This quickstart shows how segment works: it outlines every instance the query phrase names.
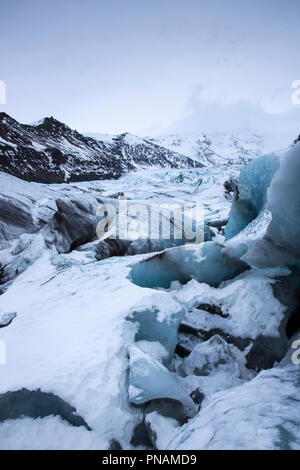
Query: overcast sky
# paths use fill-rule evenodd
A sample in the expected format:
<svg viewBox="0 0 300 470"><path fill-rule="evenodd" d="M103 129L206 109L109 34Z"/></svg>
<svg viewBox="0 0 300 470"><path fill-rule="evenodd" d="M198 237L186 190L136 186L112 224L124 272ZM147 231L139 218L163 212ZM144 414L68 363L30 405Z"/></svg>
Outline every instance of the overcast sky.
<svg viewBox="0 0 300 470"><path fill-rule="evenodd" d="M5 81L7 89L7 103L0 108L22 122L30 122L51 115L80 131L117 133L127 130L139 134L164 130L203 130L224 125L262 125L267 113L284 112L277 121L289 123L298 119L300 133L300 107L291 104L291 82L300 79L300 0L294 0L95 0L0 0L0 79ZM248 119L248 109L252 119Z"/></svg>

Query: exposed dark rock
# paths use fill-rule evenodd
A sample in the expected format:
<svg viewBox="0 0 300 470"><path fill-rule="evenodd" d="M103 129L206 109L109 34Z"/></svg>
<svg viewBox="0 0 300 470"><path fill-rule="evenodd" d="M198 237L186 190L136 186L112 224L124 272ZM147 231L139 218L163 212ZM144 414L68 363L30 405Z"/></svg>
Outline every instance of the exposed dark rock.
<svg viewBox="0 0 300 470"><path fill-rule="evenodd" d="M200 405L204 398L204 394L198 389L196 389L192 392L191 392L190 396L195 403L199 405Z"/></svg>
<svg viewBox="0 0 300 470"><path fill-rule="evenodd" d="M228 317L228 312L224 313L223 312L220 306L211 304L200 304L195 307L198 309L203 310L208 312L211 314L218 315L224 318Z"/></svg>
<svg viewBox="0 0 300 470"><path fill-rule="evenodd" d="M91 430L83 418L76 413L76 409L56 395L52 393L44 392L40 390L29 390L25 388L17 391L9 391L0 395L0 423L8 419L16 419L25 416L36 418L42 418L51 415L58 415L69 423L74 426L84 426L89 430Z"/></svg>
<svg viewBox="0 0 300 470"><path fill-rule="evenodd" d="M161 415L167 417L177 420L182 425L186 420L186 415L182 405L179 401L171 399L166 398L164 399L158 399L152 400L146 405L145 410L145 417L146 415L155 411ZM152 438L150 434L152 442L156 442ZM146 424L147 426L147 419Z"/></svg>
<svg viewBox="0 0 300 470"><path fill-rule="evenodd" d="M120 197L124 197L124 192L116 192L118 193L114 193L108 196L110 198L115 199L119 199ZM126 197L127 201L129 198Z"/></svg>
<svg viewBox="0 0 300 470"><path fill-rule="evenodd" d="M183 409L182 404L175 400L167 399L162 399L160 400L152 400L145 408L144 420L146 428L148 433L149 439L152 444L150 449L157 448L157 429L154 424L154 427L151 418L151 413L155 412L162 416L167 418L171 418L172 420L177 421L178 425L183 425L187 420L186 416Z"/></svg>
<svg viewBox="0 0 300 470"><path fill-rule="evenodd" d="M175 351L175 355L176 353L179 357L184 358L188 356L192 351L193 347L190 346L190 342L183 342L180 338L179 342L180 341L176 346Z"/></svg>
<svg viewBox="0 0 300 470"><path fill-rule="evenodd" d="M122 448L120 444L117 440L113 439L110 442L109 448L108 450L116 451L121 450L122 450Z"/></svg>
<svg viewBox="0 0 300 470"><path fill-rule="evenodd" d="M59 253L65 253L95 239L96 235L96 228L97 220L95 208L76 200L72 201L56 199L57 211L54 216L48 224L43 230L47 246L54 245L57 249Z"/></svg>
<svg viewBox="0 0 300 470"><path fill-rule="evenodd" d="M218 232L222 232L220 233L224 234L224 228L228 222L228 219L223 219L219 220L215 220L207 222L207 226L217 228Z"/></svg>
<svg viewBox="0 0 300 470"><path fill-rule="evenodd" d="M175 168L202 167L201 163L155 144L141 139L135 143L131 143L126 134L119 135L110 142L102 142L83 135L65 125L52 117L46 118L37 125L23 125L4 113L0 113L0 137L4 140L0 141L0 170L25 180L46 183L59 183L67 181L84 181L104 179L115 179L120 177L123 173L134 170L139 166L144 167L158 166Z"/></svg>
<svg viewBox="0 0 300 470"><path fill-rule="evenodd" d="M286 335L288 339L292 337L300 328L300 271L294 268L290 268L291 272L291 275L278 278L277 282L272 286L275 297L284 305L286 306L285 318L284 318L282 326L282 336L285 330Z"/></svg>
<svg viewBox="0 0 300 470"><path fill-rule="evenodd" d="M279 328L279 336L274 338L262 336L258 336L255 340L251 349L247 356L247 367L258 370L270 368L282 359L286 353L288 348L289 338L300 328L300 271L291 267L291 275L277 278L272 287L275 297L286 307L283 320Z"/></svg>
<svg viewBox="0 0 300 470"><path fill-rule="evenodd" d="M182 357L189 355L195 344L195 338L201 341L206 341L216 335L221 336L227 343L232 344L237 347L241 350L244 350L252 342L251 338L244 338L231 335L219 328L215 328L207 330L200 328L196 328L188 323L186 317L179 327L179 342L176 348L176 353ZM191 335L192 339L191 344L191 348L186 340L186 335ZM182 344L181 340L181 333L184 334L185 340Z"/></svg>
<svg viewBox="0 0 300 470"><path fill-rule="evenodd" d="M228 200L232 201L233 197L234 194L237 199L238 197L238 183L236 178L231 178L224 182L225 194L225 198Z"/></svg>
<svg viewBox="0 0 300 470"><path fill-rule="evenodd" d="M271 368L275 362L279 362L284 356L286 352L287 347L287 343L286 338L282 336L278 338L270 337L259 335L254 341L250 351L249 352L246 357L247 361L246 365L250 369L258 371Z"/></svg>
<svg viewBox="0 0 300 470"><path fill-rule="evenodd" d="M95 256L97 260L101 260L109 257L118 256L124 256L126 253L130 244L130 241L126 241L117 239L112 239L108 238L104 240L99 240L99 242L95 248Z"/></svg>
<svg viewBox="0 0 300 470"><path fill-rule="evenodd" d="M232 177L230 178L224 182L224 187L226 191L230 193L230 192L234 192L238 189L237 188L238 183L236 178L232 178Z"/></svg>
<svg viewBox="0 0 300 470"><path fill-rule="evenodd" d="M148 449L153 449L153 443L149 435L149 432L146 425L144 420L138 424L135 428L131 439L130 444L135 447L142 446L147 448Z"/></svg>

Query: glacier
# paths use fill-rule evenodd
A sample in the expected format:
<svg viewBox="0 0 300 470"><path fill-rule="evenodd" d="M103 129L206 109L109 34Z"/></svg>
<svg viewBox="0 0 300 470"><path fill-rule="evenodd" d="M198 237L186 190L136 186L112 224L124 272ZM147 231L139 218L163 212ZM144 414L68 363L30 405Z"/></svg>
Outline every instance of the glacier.
<svg viewBox="0 0 300 470"><path fill-rule="evenodd" d="M248 166L232 165L210 168L177 169L163 168L140 169L124 175L120 179L53 184L30 183L0 172L0 199L6 201L7 211L0 214L1 244L0 341L6 346L6 364L0 363L0 449L300 449L299 394L299 364L294 363L292 346L300 335L299 306L300 275L299 270L299 142L284 155L272 154L256 158ZM119 196L125 196L131 202L142 202L147 206L164 202L203 203L207 237L200 246L174 246L164 241L152 244L146 236L112 241L108 238L99 240L96 235L97 209L107 202L117 205Z"/></svg>

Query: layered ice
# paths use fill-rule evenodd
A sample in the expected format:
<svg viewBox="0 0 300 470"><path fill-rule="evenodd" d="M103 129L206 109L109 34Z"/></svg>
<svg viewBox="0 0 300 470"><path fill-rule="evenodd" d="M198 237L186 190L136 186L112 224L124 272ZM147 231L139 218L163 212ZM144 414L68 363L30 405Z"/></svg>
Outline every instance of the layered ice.
<svg viewBox="0 0 300 470"><path fill-rule="evenodd" d="M171 399L180 402L184 407L186 414L190 416L194 414L196 410L195 406L192 400L178 382L175 375L168 370L158 361L152 358L133 345L128 345L128 351L130 360L129 369L129 401L136 404L141 404L146 403L152 400L165 399Z"/></svg>
<svg viewBox="0 0 300 470"><path fill-rule="evenodd" d="M188 311L181 325L181 331L187 331L199 338L206 340L217 334L221 335L226 341L236 346L244 352L247 360L247 366L253 369L270 368L274 362L280 360L286 351L287 343L285 324L286 307L274 295L273 288L275 281L264 272L258 273L253 270L244 273L216 288L192 280L177 293L178 299L187 306ZM213 314L203 308L203 303L219 307L223 314ZM183 344L186 350L190 344ZM290 273L282 271L283 276Z"/></svg>
<svg viewBox="0 0 300 470"><path fill-rule="evenodd" d="M225 228L226 239L230 239L236 235L247 226L250 222L256 218L267 202L267 191L270 184L275 173L279 167L279 157L273 154L271 154L256 159L241 170L238 183L238 187L236 190L234 199L230 213L228 223Z"/></svg>
<svg viewBox="0 0 300 470"><path fill-rule="evenodd" d="M135 324L136 330L135 341L159 342L163 346L170 358L171 358L175 350L177 342L177 333L179 325L185 314L185 309L178 300L165 292L161 292L147 295L138 303L131 308L128 314L127 319Z"/></svg>
<svg viewBox="0 0 300 470"><path fill-rule="evenodd" d="M273 179L268 192L268 207L272 214L272 218L266 234L244 257L248 264L262 268L290 264L292 264L300 258L300 193L299 189L300 171L300 143L296 143L286 154L281 160L280 167Z"/></svg>
<svg viewBox="0 0 300 470"><path fill-rule="evenodd" d="M134 265L131 271L131 277L134 283L143 287L158 288L156 287L170 288L172 281L178 281L182 283L187 283L192 278L216 287L223 281L232 278L246 269L248 265L224 250L225 246L212 241L203 244L191 246L187 245L170 249Z"/></svg>

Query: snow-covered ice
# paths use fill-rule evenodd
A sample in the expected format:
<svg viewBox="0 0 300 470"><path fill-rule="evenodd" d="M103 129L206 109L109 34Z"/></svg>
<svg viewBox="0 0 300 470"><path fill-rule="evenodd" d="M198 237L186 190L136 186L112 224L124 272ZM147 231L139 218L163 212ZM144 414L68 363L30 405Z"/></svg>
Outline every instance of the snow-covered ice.
<svg viewBox="0 0 300 470"><path fill-rule="evenodd" d="M259 449L263 450L300 449L299 424L299 402L300 398L299 377L299 368L292 364L289 358L278 366L263 372L249 382L227 390L213 394L204 404L198 415L180 429L173 429L169 436L169 442L165 448L180 450L195 449L218 450L216 449L232 450Z"/></svg>
<svg viewBox="0 0 300 470"><path fill-rule="evenodd" d="M115 180L46 185L26 182L0 172L0 197L9 209L0 216L2 230L0 258L2 287L0 298L0 339L6 350L6 364L0 364L0 447L4 449L100 449L121 448L196 449L300 448L299 419L299 365L292 363L286 329L289 316L294 316L289 328L297 335L297 295L291 296L290 287L298 285L299 235L298 144L284 158L273 155L258 158L242 171L233 200L224 186L225 181L238 179L240 167L232 166L188 170L168 169L139 170ZM158 253L149 253L143 244L145 240L122 239L122 246L100 246L94 230L97 208L108 201L117 205L119 195L148 205L169 202L203 204L205 221L212 230L212 239L190 250L187 246L156 246ZM27 402L11 405L13 419L1 411L10 397L9 392L30 401L31 392L37 392L44 404L42 414ZM252 261L267 239L273 263L260 266ZM293 262L279 263L276 255L279 246L292 256ZM50 395L64 404L56 413L47 402ZM76 423L61 410L75 410ZM129 145L138 145L133 136L126 136ZM225 239L223 230L229 216Z"/></svg>

